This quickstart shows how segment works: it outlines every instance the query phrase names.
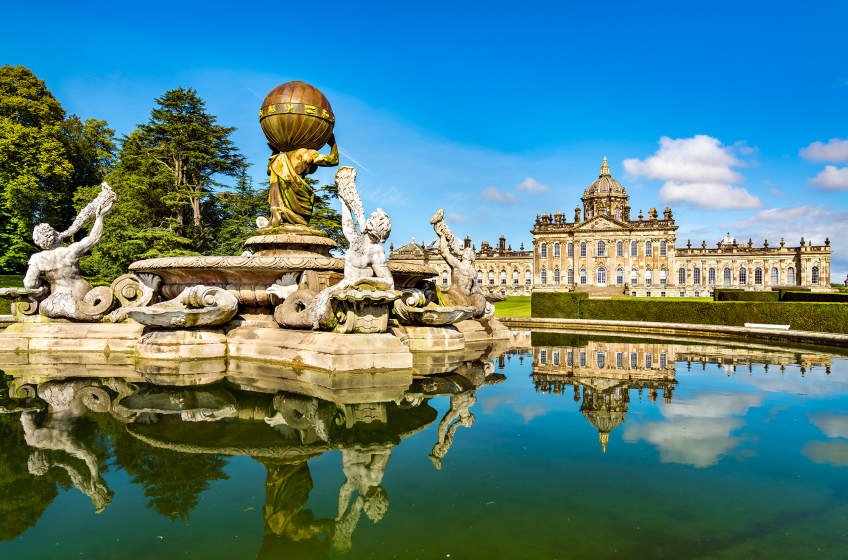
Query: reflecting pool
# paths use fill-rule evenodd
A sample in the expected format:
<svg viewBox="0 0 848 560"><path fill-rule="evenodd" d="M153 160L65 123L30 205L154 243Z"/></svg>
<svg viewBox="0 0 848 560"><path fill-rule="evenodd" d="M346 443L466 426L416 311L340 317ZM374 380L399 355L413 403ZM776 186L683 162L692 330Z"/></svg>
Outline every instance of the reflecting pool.
<svg viewBox="0 0 848 560"><path fill-rule="evenodd" d="M348 558L847 558L848 546L848 354L841 350L807 346L779 346L740 340L525 331L514 329L510 347L482 349L475 355L416 357L416 371L399 374L331 375L249 362L216 360L175 365L123 362L117 357L20 356L0 359L0 554L4 558L326 558L341 554Z"/></svg>

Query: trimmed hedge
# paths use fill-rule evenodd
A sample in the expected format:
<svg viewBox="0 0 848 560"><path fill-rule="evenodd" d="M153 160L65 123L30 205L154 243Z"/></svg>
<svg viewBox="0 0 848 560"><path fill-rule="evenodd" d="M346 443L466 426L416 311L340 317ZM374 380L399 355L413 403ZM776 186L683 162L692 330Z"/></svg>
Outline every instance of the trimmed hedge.
<svg viewBox="0 0 848 560"><path fill-rule="evenodd" d="M716 289L714 292L714 300L719 302L726 301L761 301L776 302L780 301L780 296L779 292L771 291L748 291L740 289Z"/></svg>
<svg viewBox="0 0 848 560"><path fill-rule="evenodd" d="M711 302L675 301L673 297L665 301L645 301L640 298L617 300L591 299L584 293L534 292L531 301L531 317L635 321L737 326L744 326L744 323L789 324L793 330L800 330L848 334L848 305L827 303L777 302Z"/></svg>
<svg viewBox="0 0 848 560"><path fill-rule="evenodd" d="M797 291L781 290L780 295L780 301L785 302L807 302L830 303L848 303L848 294L834 293L816 293L804 291Z"/></svg>

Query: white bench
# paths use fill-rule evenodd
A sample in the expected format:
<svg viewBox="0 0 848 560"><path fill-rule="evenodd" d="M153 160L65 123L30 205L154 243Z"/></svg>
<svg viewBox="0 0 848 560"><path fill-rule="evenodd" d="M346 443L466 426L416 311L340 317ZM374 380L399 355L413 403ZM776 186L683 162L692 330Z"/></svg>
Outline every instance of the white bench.
<svg viewBox="0 0 848 560"><path fill-rule="evenodd" d="M746 323L743 325L747 328L773 329L778 330L789 330L791 325L760 324L754 323Z"/></svg>

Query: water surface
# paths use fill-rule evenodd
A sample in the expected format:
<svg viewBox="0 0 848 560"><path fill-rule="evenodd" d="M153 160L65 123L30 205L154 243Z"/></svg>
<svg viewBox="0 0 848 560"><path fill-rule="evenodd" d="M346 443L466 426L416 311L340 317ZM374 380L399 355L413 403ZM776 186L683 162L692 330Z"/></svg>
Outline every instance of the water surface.
<svg viewBox="0 0 848 560"><path fill-rule="evenodd" d="M848 554L848 363L841 352L824 348L773 346L751 341L660 338L617 338L601 335L520 331L506 350L489 349L439 375L426 378L374 376L359 382L291 375L281 382L268 367L221 363L219 374L176 377L136 366L0 365L11 398L0 402L0 540L3 558L91 557L100 558L326 558L334 556L396 558L847 558Z"/></svg>

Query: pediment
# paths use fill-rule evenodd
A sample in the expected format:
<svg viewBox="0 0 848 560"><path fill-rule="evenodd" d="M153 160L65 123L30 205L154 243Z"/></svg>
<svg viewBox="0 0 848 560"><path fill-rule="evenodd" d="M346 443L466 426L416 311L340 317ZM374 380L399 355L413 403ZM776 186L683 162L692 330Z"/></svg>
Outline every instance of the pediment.
<svg viewBox="0 0 848 560"><path fill-rule="evenodd" d="M628 228L624 223L614 219L606 215L598 215L575 227L575 230L580 230L584 231L591 230L626 229Z"/></svg>

